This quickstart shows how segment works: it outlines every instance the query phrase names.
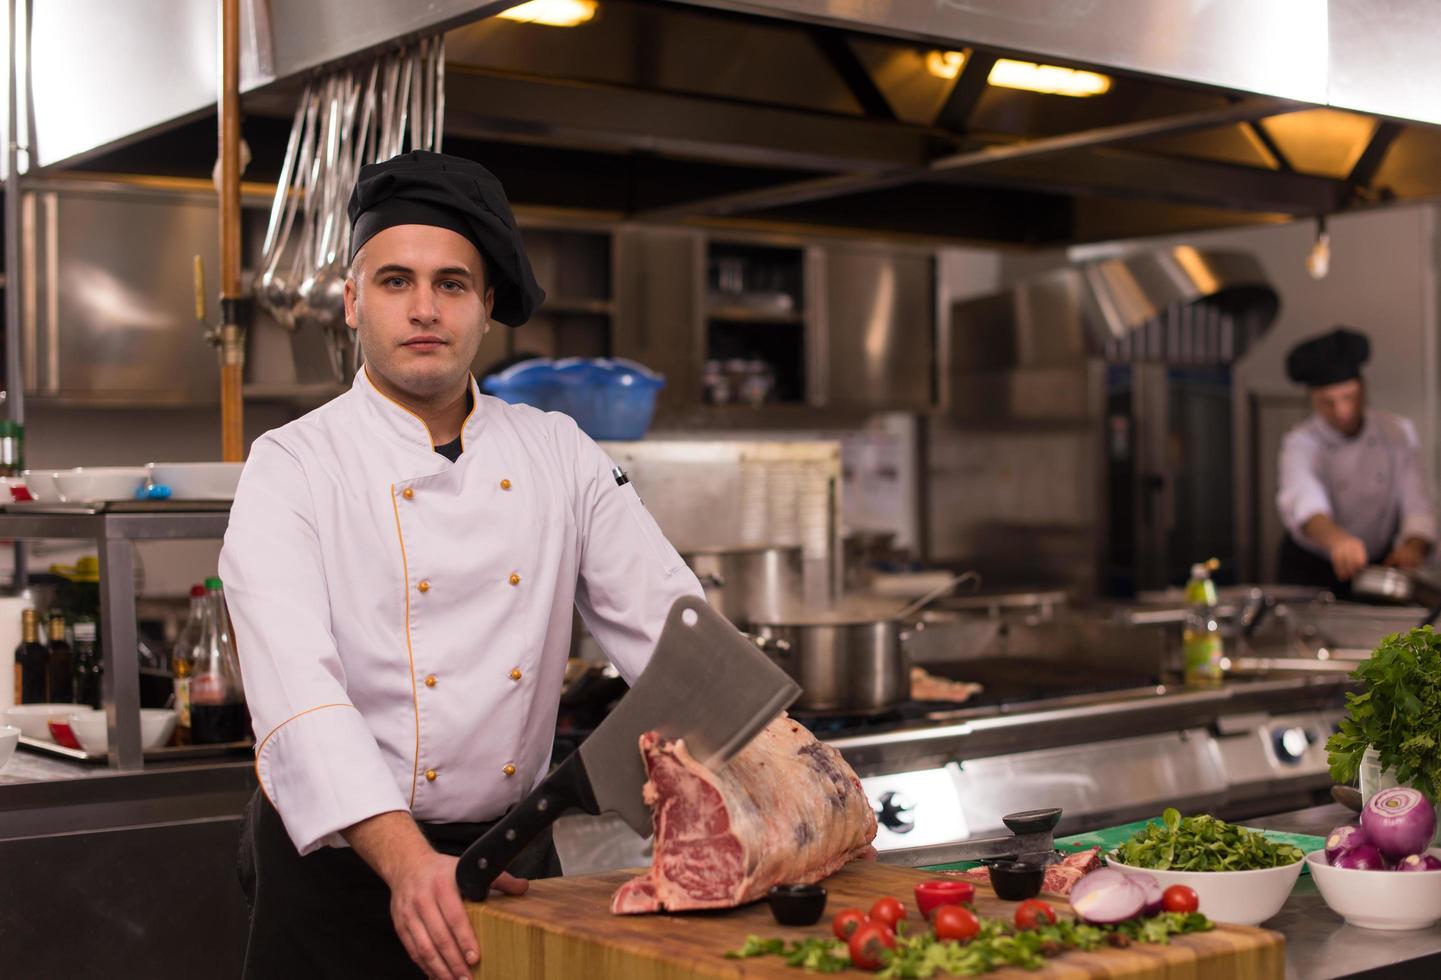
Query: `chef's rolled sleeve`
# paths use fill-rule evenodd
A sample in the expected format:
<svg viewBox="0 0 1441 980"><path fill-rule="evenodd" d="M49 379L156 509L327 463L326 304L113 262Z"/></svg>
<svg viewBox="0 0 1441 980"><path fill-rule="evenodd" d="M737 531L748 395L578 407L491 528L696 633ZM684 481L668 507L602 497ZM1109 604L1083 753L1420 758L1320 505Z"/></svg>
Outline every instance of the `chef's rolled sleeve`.
<svg viewBox="0 0 1441 980"><path fill-rule="evenodd" d="M1283 441L1279 457L1279 471L1277 505L1280 519L1292 538L1301 543L1307 540L1302 529L1307 521L1316 516L1333 516L1332 504L1320 472L1320 463L1323 447L1310 432L1298 429L1287 434Z"/></svg>
<svg viewBox="0 0 1441 980"><path fill-rule="evenodd" d="M582 541L575 603L586 626L627 682L634 683L648 662L673 603L682 596L705 597L698 580L662 532L630 483L618 485L613 473L614 461L587 436L571 425L577 463L576 515Z"/></svg>
<svg viewBox="0 0 1441 980"><path fill-rule="evenodd" d="M1414 426L1409 420L1401 419L1401 427L1404 437L1404 445L1401 451L1399 483L1401 521L1396 541L1398 545L1411 538L1419 539L1434 544L1437 536L1437 525L1435 513L1427 488L1422 464L1419 439Z"/></svg>
<svg viewBox="0 0 1441 980"><path fill-rule="evenodd" d="M283 819L288 833L301 855L327 844L344 844L338 832L378 813L409 809L369 727L346 693L344 670L328 620L330 605L307 480L299 460L264 436L253 447L238 488L220 558L220 569L234 626L247 701L258 741L257 771L261 787Z"/></svg>

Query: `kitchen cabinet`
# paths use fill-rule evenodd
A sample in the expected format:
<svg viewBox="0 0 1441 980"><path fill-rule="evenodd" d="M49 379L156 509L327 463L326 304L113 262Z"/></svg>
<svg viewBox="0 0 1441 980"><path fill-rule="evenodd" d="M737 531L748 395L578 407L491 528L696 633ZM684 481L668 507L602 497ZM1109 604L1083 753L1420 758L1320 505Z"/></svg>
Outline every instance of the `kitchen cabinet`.
<svg viewBox="0 0 1441 980"><path fill-rule="evenodd" d="M635 360L665 375L667 382L658 399L658 413L686 411L700 405L702 359L700 328L702 320L704 265L704 239L693 230L637 227L618 230L615 239L617 253L616 310L612 349L617 356Z"/></svg>

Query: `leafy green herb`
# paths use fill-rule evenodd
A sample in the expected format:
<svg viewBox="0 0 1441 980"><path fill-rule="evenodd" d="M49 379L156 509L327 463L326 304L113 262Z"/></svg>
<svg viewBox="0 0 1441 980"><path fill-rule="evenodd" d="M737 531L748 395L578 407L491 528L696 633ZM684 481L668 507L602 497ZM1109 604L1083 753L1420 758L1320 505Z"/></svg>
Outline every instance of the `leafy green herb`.
<svg viewBox="0 0 1441 980"><path fill-rule="evenodd" d="M1206 814L1184 818L1173 807L1163 812L1163 826L1150 822L1129 840L1121 844L1112 855L1113 859L1131 867L1161 870L1212 872L1266 869L1293 864L1304 857L1304 853L1296 847L1271 841L1261 833L1232 825Z"/></svg>
<svg viewBox="0 0 1441 980"><path fill-rule="evenodd" d="M1008 966L1040 970L1049 958L1071 950L1093 950L1106 945L1126 945L1132 942L1167 944L1174 935L1210 930L1214 926L1203 914L1164 913L1149 919L1133 920L1113 926L1095 926L1068 919L1033 930L1014 932L999 919L981 919L979 935L967 943L938 940L929 932L897 937L896 949L890 953L880 977L922 980L941 974L957 976L975 976ZM783 955L789 965L829 974L847 969L850 963L842 941L814 938L788 943L780 939L767 940L751 935L741 950L726 953L729 958L769 955Z"/></svg>
<svg viewBox="0 0 1441 980"><path fill-rule="evenodd" d="M1367 661L1362 662L1350 676L1366 684L1364 693L1347 695L1348 716L1327 742L1332 779L1339 784L1355 783L1366 747L1376 748L1383 771L1393 770L1400 785L1413 787L1435 802L1441 789L1441 653L1441 637L1429 626L1385 637Z"/></svg>
<svg viewBox="0 0 1441 980"><path fill-rule="evenodd" d="M748 935L742 949L725 953L726 958L738 959L769 955L781 955L789 965L820 973L835 973L845 970L851 963L845 942L839 940L810 937L803 940L788 943L781 938L765 939L755 935Z"/></svg>

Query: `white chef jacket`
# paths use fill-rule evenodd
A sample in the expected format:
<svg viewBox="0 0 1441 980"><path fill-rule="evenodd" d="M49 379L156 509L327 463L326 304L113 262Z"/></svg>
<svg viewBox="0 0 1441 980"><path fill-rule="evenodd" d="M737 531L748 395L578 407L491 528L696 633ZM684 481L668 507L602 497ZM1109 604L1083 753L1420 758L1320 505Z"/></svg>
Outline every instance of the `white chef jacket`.
<svg viewBox="0 0 1441 980"><path fill-rule="evenodd" d="M1306 521L1317 515L1327 515L1345 530L1363 540L1371 557L1383 556L1408 537L1436 541L1436 517L1425 484L1416 432L1410 420L1386 411L1367 409L1361 430L1356 437L1347 437L1314 414L1285 434L1280 453L1277 505L1283 523L1295 542L1323 557L1328 554L1301 531Z"/></svg>
<svg viewBox="0 0 1441 980"><path fill-rule="evenodd" d="M547 773L571 631L573 605L628 682L642 673L673 601L703 590L629 485L617 485L610 458L566 416L508 404L472 389L474 407L461 428L463 452L455 464L435 452L424 421L376 390L362 367L348 393L255 441L237 491L220 560L254 729L258 779L302 855L324 845L346 846L340 830L384 811L409 810L418 821L492 821L517 802Z"/></svg>

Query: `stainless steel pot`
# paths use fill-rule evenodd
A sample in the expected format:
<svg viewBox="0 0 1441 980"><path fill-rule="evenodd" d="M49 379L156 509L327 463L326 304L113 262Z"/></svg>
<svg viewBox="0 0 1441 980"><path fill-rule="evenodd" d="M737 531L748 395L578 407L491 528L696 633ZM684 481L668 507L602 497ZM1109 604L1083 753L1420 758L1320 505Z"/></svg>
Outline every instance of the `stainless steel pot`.
<svg viewBox="0 0 1441 980"><path fill-rule="evenodd" d="M901 621L891 619L849 622L767 623L753 625L753 634L759 646L802 686L802 693L791 709L819 713L870 714L888 711L909 697L909 666L900 641Z"/></svg>
<svg viewBox="0 0 1441 980"><path fill-rule="evenodd" d="M741 630L748 630L755 621L780 619L785 610L794 608L801 602L803 581L802 549L798 546L705 549L687 552L681 555L700 581L708 602Z"/></svg>
<svg viewBox="0 0 1441 980"><path fill-rule="evenodd" d="M852 597L833 608L789 616L782 620L753 622L751 632L758 645L801 685L803 691L792 708L808 712L864 715L886 712L910 698L910 665L901 636L925 606L967 580L979 579L969 572L901 609L891 600Z"/></svg>

